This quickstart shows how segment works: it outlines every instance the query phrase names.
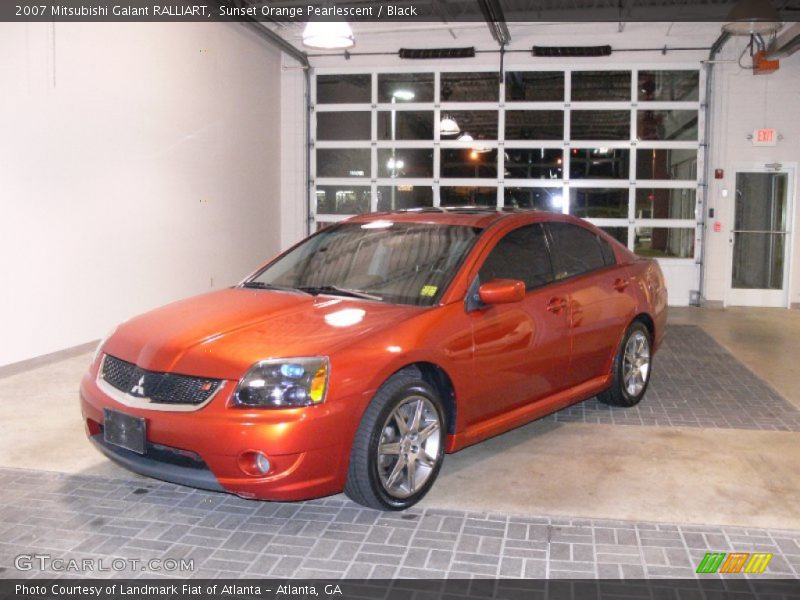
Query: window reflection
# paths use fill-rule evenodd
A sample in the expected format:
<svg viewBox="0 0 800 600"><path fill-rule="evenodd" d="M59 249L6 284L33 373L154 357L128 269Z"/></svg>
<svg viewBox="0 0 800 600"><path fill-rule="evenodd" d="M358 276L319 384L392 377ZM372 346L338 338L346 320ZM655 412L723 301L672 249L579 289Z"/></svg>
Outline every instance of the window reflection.
<svg viewBox="0 0 800 600"><path fill-rule="evenodd" d="M628 179L630 175L629 159L630 149L598 147L590 148L572 149L570 153L570 179Z"/></svg>
<svg viewBox="0 0 800 600"><path fill-rule="evenodd" d="M496 206L497 202L497 188L485 186L478 187L466 186L442 186L440 189L440 206Z"/></svg>
<svg viewBox="0 0 800 600"><path fill-rule="evenodd" d="M631 101L631 71L574 71L572 75L571 88L571 101Z"/></svg>
<svg viewBox="0 0 800 600"><path fill-rule="evenodd" d="M562 188L538 188L516 187L505 187L504 192L504 206L508 207L534 209L552 212L561 213L563 206L563 192Z"/></svg>
<svg viewBox="0 0 800 600"><path fill-rule="evenodd" d="M630 123L631 115L629 110L572 110L571 115L571 140L630 140Z"/></svg>
<svg viewBox="0 0 800 600"><path fill-rule="evenodd" d="M392 110L392 111L378 111L378 140L433 140L434 111L416 111Z"/></svg>
<svg viewBox="0 0 800 600"><path fill-rule="evenodd" d="M638 179L677 180L697 180L697 151L689 149L638 149L637 154L637 161L636 174Z"/></svg>
<svg viewBox="0 0 800 600"><path fill-rule="evenodd" d="M570 193L570 214L584 218L627 218L628 214L629 195L628 189L620 188L571 188Z"/></svg>
<svg viewBox="0 0 800 600"><path fill-rule="evenodd" d="M371 156L369 148L359 149L316 149L316 171L318 177L352 177L363 178L370 177Z"/></svg>
<svg viewBox="0 0 800 600"><path fill-rule="evenodd" d="M461 72L457 73L442 73L440 83L441 87L440 98L442 102L460 102L499 101L499 76L497 72Z"/></svg>
<svg viewBox="0 0 800 600"><path fill-rule="evenodd" d="M642 256L657 257L692 258L694 253L695 230L688 228L662 228L637 227L635 231L634 252Z"/></svg>
<svg viewBox="0 0 800 600"><path fill-rule="evenodd" d="M441 152L441 177L446 178L497 178L497 149L479 148L443 148Z"/></svg>
<svg viewBox="0 0 800 600"><path fill-rule="evenodd" d="M441 140L455 140L467 135L476 140L496 140L498 135L498 112L494 110L478 110L474 111L442 111L439 125ZM452 127L454 122L456 128L451 131L448 127Z"/></svg>
<svg viewBox="0 0 800 600"><path fill-rule="evenodd" d="M528 149L506 148L505 153L505 178L538 179L561 179L563 175L563 151L559 149L546 149L542 148Z"/></svg>
<svg viewBox="0 0 800 600"><path fill-rule="evenodd" d="M505 125L505 136L507 140L561 140L564 136L564 111L556 110L530 111L507 110L505 114L506 118Z"/></svg>
<svg viewBox="0 0 800 600"><path fill-rule="evenodd" d="M317 104L371 103L371 82L372 78L370 74L356 74L352 75L317 75Z"/></svg>
<svg viewBox="0 0 800 600"><path fill-rule="evenodd" d="M384 103L425 102L432 102L434 98L434 73L395 73L391 74L378 74L378 102Z"/></svg>
<svg viewBox="0 0 800 600"><path fill-rule="evenodd" d="M699 101L699 71L685 70L659 71L638 71L638 98L642 101Z"/></svg>
<svg viewBox="0 0 800 600"><path fill-rule="evenodd" d="M433 206L433 192L432 187L428 186L402 185L396 186L379 186L377 192L377 210L382 211L399 210Z"/></svg>
<svg viewBox="0 0 800 600"><path fill-rule="evenodd" d="M537 72L514 71L505 73L506 102L524 101L531 102L552 101L559 102L564 100L564 73L559 71L547 71Z"/></svg>
<svg viewBox="0 0 800 600"><path fill-rule="evenodd" d="M696 208L696 190L692 189L636 189L635 203L636 217L642 219L694 219Z"/></svg>
<svg viewBox="0 0 800 600"><path fill-rule="evenodd" d="M371 139L371 113L367 111L328 112L318 111L317 116L317 140L324 141L358 141Z"/></svg>
<svg viewBox="0 0 800 600"><path fill-rule="evenodd" d="M640 140L689 140L696 141L698 137L698 112L691 110L640 110L637 114L637 133Z"/></svg>
<svg viewBox="0 0 800 600"><path fill-rule="evenodd" d="M433 149L421 148L379 148L378 153L378 176L386 178L433 178Z"/></svg>
<svg viewBox="0 0 800 600"><path fill-rule="evenodd" d="M316 212L323 214L358 214L370 211L370 188L366 186L323 186L316 187Z"/></svg>

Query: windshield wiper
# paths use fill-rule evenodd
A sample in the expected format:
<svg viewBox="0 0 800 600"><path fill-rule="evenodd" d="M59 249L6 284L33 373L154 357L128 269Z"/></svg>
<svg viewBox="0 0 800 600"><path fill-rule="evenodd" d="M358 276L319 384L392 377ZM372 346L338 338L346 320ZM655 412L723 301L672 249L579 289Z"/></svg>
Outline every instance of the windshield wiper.
<svg viewBox="0 0 800 600"><path fill-rule="evenodd" d="M263 289L293 292L309 294L310 293L303 289L289 286L285 286L267 283L260 281L250 281L242 284L241 287L255 289Z"/></svg>
<svg viewBox="0 0 800 600"><path fill-rule="evenodd" d="M297 288L303 291L314 295L321 294L327 294L347 296L371 300L378 301L382 301L383 297L358 290L341 287L334 285L325 285L323 286L310 286Z"/></svg>

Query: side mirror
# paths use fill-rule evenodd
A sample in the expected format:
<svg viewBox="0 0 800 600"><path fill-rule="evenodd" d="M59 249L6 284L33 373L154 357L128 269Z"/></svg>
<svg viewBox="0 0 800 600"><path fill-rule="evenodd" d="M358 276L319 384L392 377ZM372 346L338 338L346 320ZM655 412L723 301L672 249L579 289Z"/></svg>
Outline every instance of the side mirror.
<svg viewBox="0 0 800 600"><path fill-rule="evenodd" d="M526 291L524 282L519 280L507 279L494 279L480 286L478 292L481 302L488 305L514 303L524 300Z"/></svg>

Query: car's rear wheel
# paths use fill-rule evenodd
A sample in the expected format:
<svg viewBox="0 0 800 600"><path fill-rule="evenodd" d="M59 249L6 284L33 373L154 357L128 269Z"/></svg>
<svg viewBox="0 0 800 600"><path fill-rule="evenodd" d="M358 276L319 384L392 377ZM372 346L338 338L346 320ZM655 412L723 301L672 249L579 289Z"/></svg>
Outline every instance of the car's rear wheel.
<svg viewBox="0 0 800 600"><path fill-rule="evenodd" d="M652 357L651 336L649 331L643 322L636 320L629 326L614 361L612 373L612 383L608 390L597 395L600 401L613 406L630 407L640 402L646 391L650 380Z"/></svg>
<svg viewBox="0 0 800 600"><path fill-rule="evenodd" d="M442 403L434 390L420 378L416 371L401 372L388 380L379 390L365 412L356 434L351 454L345 492L352 500L366 506L381 510L403 510L415 504L429 491L437 476L443 460L445 435Z"/></svg>

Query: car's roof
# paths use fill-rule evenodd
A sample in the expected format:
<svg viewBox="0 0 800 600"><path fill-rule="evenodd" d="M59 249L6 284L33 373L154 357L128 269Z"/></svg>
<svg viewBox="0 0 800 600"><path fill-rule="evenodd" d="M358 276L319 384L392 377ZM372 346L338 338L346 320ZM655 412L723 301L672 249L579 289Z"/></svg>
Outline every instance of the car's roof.
<svg viewBox="0 0 800 600"><path fill-rule="evenodd" d="M356 222L369 222L390 219L396 222L425 223L432 223L469 226L481 228L485 228L498 221L521 216L539 215L544 219L555 214L531 209L502 208L478 206L470 206L448 207L444 206L386 212L370 213L351 218L349 221Z"/></svg>

